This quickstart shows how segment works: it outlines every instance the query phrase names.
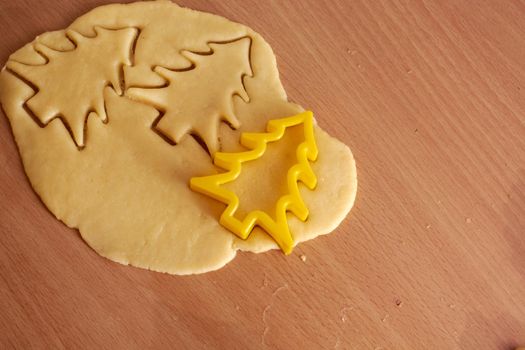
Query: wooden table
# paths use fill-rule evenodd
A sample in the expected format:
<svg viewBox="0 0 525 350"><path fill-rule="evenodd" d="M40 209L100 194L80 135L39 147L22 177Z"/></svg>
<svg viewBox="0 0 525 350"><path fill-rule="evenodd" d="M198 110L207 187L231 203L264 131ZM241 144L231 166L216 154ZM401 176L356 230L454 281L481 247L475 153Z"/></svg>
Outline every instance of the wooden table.
<svg viewBox="0 0 525 350"><path fill-rule="evenodd" d="M32 191L23 171L6 117L0 117L0 348L108 348L337 349L510 349L525 342L525 3L516 0L398 1L225 1L187 0L183 5L216 13L251 26L268 40L277 54L282 78L291 99L315 111L320 125L352 148L358 163L359 189L355 208L336 233L301 245L289 258L276 251L265 254L242 254L220 271L197 276L178 277L122 266L101 258L83 242L76 231L67 228L50 214ZM105 0L6 1L0 2L0 61L41 32L62 28L75 18Z"/></svg>

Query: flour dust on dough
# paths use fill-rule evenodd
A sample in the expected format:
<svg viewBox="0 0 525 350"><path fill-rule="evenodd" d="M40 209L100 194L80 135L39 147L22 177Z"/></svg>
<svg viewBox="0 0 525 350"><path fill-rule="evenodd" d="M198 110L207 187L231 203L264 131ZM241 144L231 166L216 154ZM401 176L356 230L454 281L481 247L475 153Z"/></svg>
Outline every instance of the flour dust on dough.
<svg viewBox="0 0 525 350"><path fill-rule="evenodd" d="M261 36L247 27L217 16L180 7L167 0L102 6L80 17L66 29L42 34L12 55L0 75L0 101L9 120L30 182L49 210L69 227L78 228L83 239L99 254L119 263L175 274L201 273L220 268L235 257L237 251L261 252L278 247L263 231L256 229L247 240L241 240L218 224L218 219L225 205L191 191L188 184L190 178L217 172L209 155L216 151L237 151L241 149L238 140L243 131L264 131L267 120L293 115L303 111L302 107L289 102L279 79L275 56ZM355 164L349 148L316 126L315 134L320 156L312 167L318 178L318 187L313 191L301 186L301 194L311 212L306 223L288 214L290 228L297 244L333 231L352 207L356 190ZM235 188L244 194L247 207L259 205L267 206L271 196L258 196L258 188L245 180ZM264 173L253 170L253 182L264 182ZM274 162L273 172L285 171L283 163ZM275 144L273 152L280 155L282 145Z"/></svg>

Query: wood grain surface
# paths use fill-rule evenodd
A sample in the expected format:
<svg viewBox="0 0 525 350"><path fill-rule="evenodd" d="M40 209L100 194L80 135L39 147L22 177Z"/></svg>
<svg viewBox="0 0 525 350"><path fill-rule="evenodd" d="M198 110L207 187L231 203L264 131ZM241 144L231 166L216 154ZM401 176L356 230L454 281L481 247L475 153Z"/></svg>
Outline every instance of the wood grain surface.
<svg viewBox="0 0 525 350"><path fill-rule="evenodd" d="M288 257L277 251L264 254L242 254L220 271L197 276L177 277L124 266L102 259L83 242L77 232L60 223L45 208L31 188L22 167L7 119L0 117L0 348L27 348L326 349L511 349L525 341L525 2L515 0L383 1L356 0L234 1L187 0L179 4L221 15L245 24L260 32L276 51L282 79L291 99L314 111L321 126L350 146L358 163L359 190L355 208L335 233L301 245ZM106 0L0 0L0 61L41 32L64 28L77 17Z"/></svg>

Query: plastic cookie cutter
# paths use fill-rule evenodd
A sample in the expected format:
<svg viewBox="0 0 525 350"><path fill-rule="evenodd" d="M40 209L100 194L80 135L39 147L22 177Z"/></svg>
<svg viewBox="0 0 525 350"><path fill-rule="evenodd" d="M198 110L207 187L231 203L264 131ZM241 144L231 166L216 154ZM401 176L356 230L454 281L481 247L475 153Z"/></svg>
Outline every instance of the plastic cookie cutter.
<svg viewBox="0 0 525 350"><path fill-rule="evenodd" d="M305 184L310 190L314 190L317 184L317 178L308 162L317 160L318 151L314 136L312 112L307 111L297 115L280 119L274 119L267 122L267 133L245 133L241 135L240 143L250 150L244 152L232 153L216 152L214 158L214 164L227 172L207 176L190 178L190 189L208 196L227 205L220 218L220 224L242 239L247 239L255 226L259 226L273 238L285 254L289 254L292 250L295 243L288 225L286 214L290 212L296 215L300 220L305 221L309 215L309 211L300 194L298 186L299 181ZM287 172L287 187L288 193L278 199L275 208L275 219L265 212L260 210L251 211L241 221L234 216L240 204L240 199L235 193L221 186L222 185L234 181L241 173L243 163L261 158L266 151L268 143L278 141L284 136L286 128L302 124L304 128L304 142L300 143L296 150L297 163L290 167Z"/></svg>

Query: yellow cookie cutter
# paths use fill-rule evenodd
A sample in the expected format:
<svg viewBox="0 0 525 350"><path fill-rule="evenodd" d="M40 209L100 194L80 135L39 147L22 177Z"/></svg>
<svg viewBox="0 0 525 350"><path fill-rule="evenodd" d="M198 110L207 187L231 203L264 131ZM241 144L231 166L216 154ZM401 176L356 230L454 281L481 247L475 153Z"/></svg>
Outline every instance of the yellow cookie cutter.
<svg viewBox="0 0 525 350"><path fill-rule="evenodd" d="M267 232L277 243L286 255L293 250L294 241L289 229L286 214L288 210L305 222L309 215L309 211L300 195L298 187L299 180L312 190L316 188L317 179L308 162L317 160L318 152L315 140L313 126L313 114L309 110L297 115L280 119L275 119L268 121L266 133L242 133L240 143L251 150L235 153L216 152L214 158L214 165L229 171L222 173L201 177L190 178L190 188L228 205L220 217L220 224L241 238L246 240L255 226L259 226ZM258 159L265 153L268 143L276 141L282 138L287 127L304 124L304 132L305 140L296 148L296 155L298 162L287 171L287 179L288 193L278 199L275 210L275 220L263 211L257 210L249 212L242 221L233 216L238 209L240 200L235 193L220 186L235 180L241 173L242 163Z"/></svg>

